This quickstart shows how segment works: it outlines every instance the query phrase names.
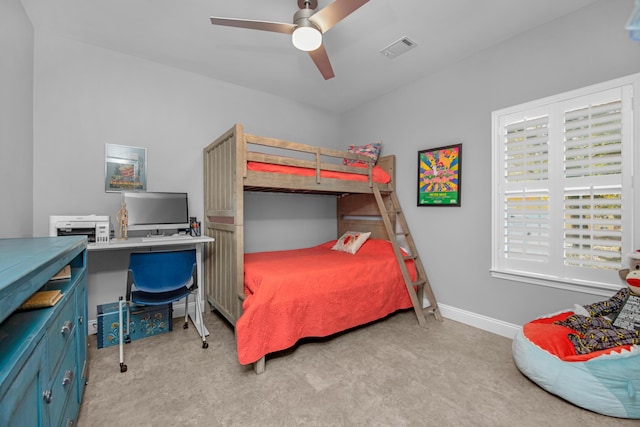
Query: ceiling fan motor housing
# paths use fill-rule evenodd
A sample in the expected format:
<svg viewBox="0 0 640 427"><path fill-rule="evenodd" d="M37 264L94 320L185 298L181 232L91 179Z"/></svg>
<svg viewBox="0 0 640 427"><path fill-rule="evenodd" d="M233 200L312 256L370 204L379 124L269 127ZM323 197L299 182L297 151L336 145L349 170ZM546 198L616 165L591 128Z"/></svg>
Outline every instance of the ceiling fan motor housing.
<svg viewBox="0 0 640 427"><path fill-rule="evenodd" d="M317 50L322 44L322 32L319 27L309 20L309 17L315 13L313 9L301 9L294 14L294 21L295 29L292 34L292 42L295 47L303 51L307 51L308 52Z"/></svg>
<svg viewBox="0 0 640 427"><path fill-rule="evenodd" d="M301 27L312 27L321 32L323 31L313 23L308 19L316 12L312 9L300 9L294 14L293 18L293 22L296 26Z"/></svg>

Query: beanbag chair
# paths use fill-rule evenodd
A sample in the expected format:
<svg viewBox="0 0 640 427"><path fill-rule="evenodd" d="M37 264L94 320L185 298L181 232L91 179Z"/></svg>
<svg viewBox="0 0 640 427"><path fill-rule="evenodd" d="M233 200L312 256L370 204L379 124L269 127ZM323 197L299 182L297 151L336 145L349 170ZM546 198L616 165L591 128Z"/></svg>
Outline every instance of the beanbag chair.
<svg viewBox="0 0 640 427"><path fill-rule="evenodd" d="M574 330L554 323L573 315L571 310L541 317L526 324L514 337L512 350L515 363L521 372L545 390L583 408L606 415L623 418L640 419L640 348L636 345L626 345L579 355L567 335Z"/></svg>

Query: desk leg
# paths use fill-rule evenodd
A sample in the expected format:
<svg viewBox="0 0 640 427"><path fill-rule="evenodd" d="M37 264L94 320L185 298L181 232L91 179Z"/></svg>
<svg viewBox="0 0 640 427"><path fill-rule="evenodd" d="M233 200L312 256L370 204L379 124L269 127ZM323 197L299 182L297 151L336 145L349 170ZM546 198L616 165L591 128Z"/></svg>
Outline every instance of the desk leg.
<svg viewBox="0 0 640 427"><path fill-rule="evenodd" d="M204 283L202 277L203 247L203 243L199 243L195 245L196 249L196 264L198 287L198 293L197 297L199 300L202 307L204 307L203 296ZM193 312L189 308L189 316L197 329L201 336L208 336L209 332L203 322L204 331L200 331L200 318L203 314L196 309L196 305L194 302L193 307Z"/></svg>

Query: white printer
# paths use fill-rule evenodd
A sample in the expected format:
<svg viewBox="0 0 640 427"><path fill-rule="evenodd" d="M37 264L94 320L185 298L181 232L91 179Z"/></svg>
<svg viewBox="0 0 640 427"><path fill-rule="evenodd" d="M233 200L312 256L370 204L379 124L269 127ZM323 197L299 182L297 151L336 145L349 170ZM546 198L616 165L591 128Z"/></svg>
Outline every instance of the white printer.
<svg viewBox="0 0 640 427"><path fill-rule="evenodd" d="M79 235L84 235L88 237L88 242L100 244L109 243L110 239L110 223L109 216L92 215L78 216L49 216L49 236L56 236Z"/></svg>

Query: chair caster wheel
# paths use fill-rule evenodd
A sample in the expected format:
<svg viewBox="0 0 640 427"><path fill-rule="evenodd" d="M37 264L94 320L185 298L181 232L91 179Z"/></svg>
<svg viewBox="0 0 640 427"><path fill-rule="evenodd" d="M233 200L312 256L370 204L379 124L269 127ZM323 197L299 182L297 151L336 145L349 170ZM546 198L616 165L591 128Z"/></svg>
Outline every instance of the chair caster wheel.
<svg viewBox="0 0 640 427"><path fill-rule="evenodd" d="M209 346L208 342L204 341L206 342L203 342L202 347L203 348L205 349L209 347Z"/></svg>
<svg viewBox="0 0 640 427"><path fill-rule="evenodd" d="M127 371L127 365L125 364L120 364L120 372L123 373Z"/></svg>
<svg viewBox="0 0 640 427"><path fill-rule="evenodd" d="M188 323L186 323L183 325L183 329L188 329L189 326Z"/></svg>

